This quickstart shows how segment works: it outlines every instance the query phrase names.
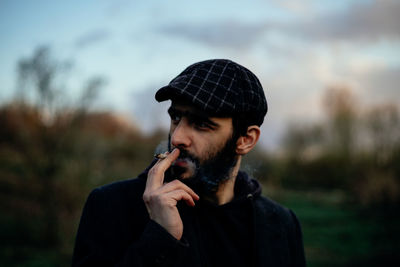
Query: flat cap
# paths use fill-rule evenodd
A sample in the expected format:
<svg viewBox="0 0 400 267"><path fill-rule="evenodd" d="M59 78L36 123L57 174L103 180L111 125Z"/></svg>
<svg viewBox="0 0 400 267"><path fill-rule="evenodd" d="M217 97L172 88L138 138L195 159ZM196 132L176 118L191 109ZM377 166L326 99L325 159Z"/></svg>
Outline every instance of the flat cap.
<svg viewBox="0 0 400 267"><path fill-rule="evenodd" d="M188 67L168 84L157 91L155 97L157 101L161 101L179 99L185 101L206 112L212 115L224 117L232 117L239 114L248 114L255 124L261 125L267 112L268 108L267 103L262 86L257 77L248 69L230 60L224 59L213 59L196 63Z"/></svg>

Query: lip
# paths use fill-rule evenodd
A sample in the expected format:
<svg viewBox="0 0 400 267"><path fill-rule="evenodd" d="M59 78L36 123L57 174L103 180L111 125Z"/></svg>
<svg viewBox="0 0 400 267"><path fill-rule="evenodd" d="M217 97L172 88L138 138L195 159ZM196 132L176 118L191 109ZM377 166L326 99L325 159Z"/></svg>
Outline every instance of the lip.
<svg viewBox="0 0 400 267"><path fill-rule="evenodd" d="M188 166L188 162L184 159L177 159L174 163L173 165L175 166L182 167L186 167Z"/></svg>

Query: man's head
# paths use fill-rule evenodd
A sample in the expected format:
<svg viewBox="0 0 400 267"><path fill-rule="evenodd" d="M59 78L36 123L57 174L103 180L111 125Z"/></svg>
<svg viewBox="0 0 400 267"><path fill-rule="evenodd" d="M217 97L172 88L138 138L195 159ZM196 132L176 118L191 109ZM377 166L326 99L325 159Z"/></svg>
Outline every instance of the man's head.
<svg viewBox="0 0 400 267"><path fill-rule="evenodd" d="M215 187L222 181L229 178L230 172L237 162L239 156L245 154L250 151L257 141L260 133L259 127L262 123L267 110L267 104L262 86L256 76L246 68L229 60L217 59L196 63L190 66L175 78L166 86L162 88L155 94L158 101L173 100L169 112L171 118L170 141L170 146L179 148L181 152L180 159L175 163L174 168L182 179L194 177L211 187Z"/></svg>

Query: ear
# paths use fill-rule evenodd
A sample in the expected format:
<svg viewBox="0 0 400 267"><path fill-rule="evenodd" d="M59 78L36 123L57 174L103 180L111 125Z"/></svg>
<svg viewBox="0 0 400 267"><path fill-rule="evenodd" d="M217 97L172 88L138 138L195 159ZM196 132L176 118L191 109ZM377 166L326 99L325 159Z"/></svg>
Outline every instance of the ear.
<svg viewBox="0 0 400 267"><path fill-rule="evenodd" d="M238 138L236 145L236 153L239 155L244 155L251 151L256 144L259 138L261 132L259 127L255 125L251 126L249 126L245 135Z"/></svg>

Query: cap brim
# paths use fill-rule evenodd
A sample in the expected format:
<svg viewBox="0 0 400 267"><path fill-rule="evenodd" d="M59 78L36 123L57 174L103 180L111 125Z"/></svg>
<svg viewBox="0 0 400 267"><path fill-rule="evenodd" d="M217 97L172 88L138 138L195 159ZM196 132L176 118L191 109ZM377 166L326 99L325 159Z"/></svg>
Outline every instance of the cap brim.
<svg viewBox="0 0 400 267"><path fill-rule="evenodd" d="M172 94L170 86L169 87L168 85L161 88L157 91L155 95L155 99L159 102L162 102L171 99L173 97Z"/></svg>

